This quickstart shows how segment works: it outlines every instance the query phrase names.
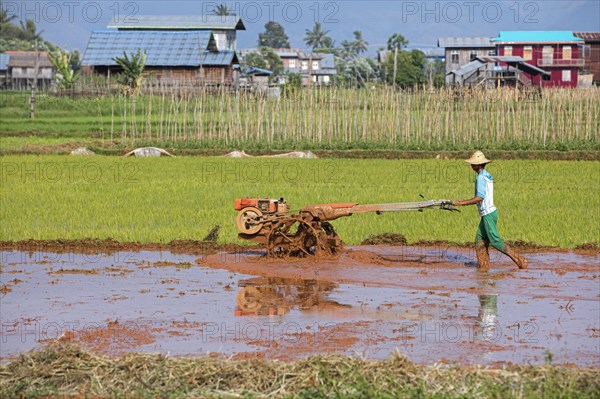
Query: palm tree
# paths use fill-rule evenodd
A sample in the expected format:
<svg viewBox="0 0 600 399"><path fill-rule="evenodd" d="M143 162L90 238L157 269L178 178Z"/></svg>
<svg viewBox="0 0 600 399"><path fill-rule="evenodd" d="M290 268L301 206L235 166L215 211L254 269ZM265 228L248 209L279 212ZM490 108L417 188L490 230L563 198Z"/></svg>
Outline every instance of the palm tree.
<svg viewBox="0 0 600 399"><path fill-rule="evenodd" d="M388 38L387 45L387 50L392 50L396 49L400 50L406 47L409 43L407 39L401 34L396 33L394 34Z"/></svg>
<svg viewBox="0 0 600 399"><path fill-rule="evenodd" d="M319 47L324 47L324 43L327 38L328 30L323 30L320 22L316 22L314 27L312 30L306 29L306 35L304 40L307 46L312 46L313 50Z"/></svg>
<svg viewBox="0 0 600 399"><path fill-rule="evenodd" d="M218 6L217 6L213 12L213 15L220 16L228 16L232 15L231 11L230 11L225 3L223 3Z"/></svg>
<svg viewBox="0 0 600 399"><path fill-rule="evenodd" d="M0 2L0 25L8 24L9 23L16 19L16 15L9 15L7 10L4 8Z"/></svg>
<svg viewBox="0 0 600 399"><path fill-rule="evenodd" d="M368 42L365 41L362 37L362 32L360 31L354 31L353 33L356 39L352 42L353 46L354 53L358 55L368 50Z"/></svg>
<svg viewBox="0 0 600 399"><path fill-rule="evenodd" d="M343 40L341 44L341 48L339 52L339 56L344 59L347 60L354 57L355 56L354 43L347 40Z"/></svg>
<svg viewBox="0 0 600 399"><path fill-rule="evenodd" d="M10 15L0 1L0 38L6 38L10 39L15 38L22 38L22 30L16 25L12 22L18 17L15 15Z"/></svg>
<svg viewBox="0 0 600 399"><path fill-rule="evenodd" d="M324 37L321 43L321 47L327 49L333 49L335 46L335 42L331 37L327 36L325 37Z"/></svg>
<svg viewBox="0 0 600 399"><path fill-rule="evenodd" d="M38 32L35 22L31 19L27 19L25 24L21 23L22 36L24 40L31 41L42 41L42 36L43 30Z"/></svg>
<svg viewBox="0 0 600 399"><path fill-rule="evenodd" d="M116 57L112 59L124 70L117 80L119 84L123 85L123 91L126 96L134 96L139 94L143 77L143 72L146 61L146 53L138 49L137 53L130 54L131 58L123 51L123 57Z"/></svg>

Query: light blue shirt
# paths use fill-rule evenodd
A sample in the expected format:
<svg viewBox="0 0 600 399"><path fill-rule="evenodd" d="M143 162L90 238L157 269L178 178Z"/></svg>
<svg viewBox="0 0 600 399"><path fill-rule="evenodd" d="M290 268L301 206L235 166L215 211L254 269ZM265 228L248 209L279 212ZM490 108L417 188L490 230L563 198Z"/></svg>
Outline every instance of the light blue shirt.
<svg viewBox="0 0 600 399"><path fill-rule="evenodd" d="M484 169L478 175L475 182L475 195L484 199L477 204L478 211L480 216L482 217L495 211L496 207L494 206L493 197L493 179L491 174Z"/></svg>

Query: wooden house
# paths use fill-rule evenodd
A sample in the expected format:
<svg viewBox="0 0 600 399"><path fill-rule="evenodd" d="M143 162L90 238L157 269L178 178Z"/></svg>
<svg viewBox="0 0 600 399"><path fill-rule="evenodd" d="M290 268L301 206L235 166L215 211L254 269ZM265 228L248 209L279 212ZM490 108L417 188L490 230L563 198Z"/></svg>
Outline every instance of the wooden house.
<svg viewBox="0 0 600 399"><path fill-rule="evenodd" d="M333 83L337 74L334 58L333 54L313 53L295 49L276 49L275 52L282 60L284 65L284 70L289 73L295 73L300 75L303 87L312 85L319 86L325 86Z"/></svg>
<svg viewBox="0 0 600 399"><path fill-rule="evenodd" d="M82 63L88 72L109 76L119 73L121 69L113 58L132 54L140 50L146 53L146 66L144 72L149 81L165 86L230 85L234 83L236 73L234 66L239 63L235 50L219 50L214 36L211 31L189 30L155 30L145 29L139 30L127 29L125 30L99 30L93 32L85 52Z"/></svg>
<svg viewBox="0 0 600 399"><path fill-rule="evenodd" d="M600 32L574 32L573 35L584 40L584 47L583 56L584 60L583 69L584 71L593 75L593 81L600 84Z"/></svg>
<svg viewBox="0 0 600 399"><path fill-rule="evenodd" d="M16 90L25 90L31 88L33 83L37 81L37 88L42 89L47 89L54 83L55 75L55 69L49 59L47 52L28 52L10 51L5 53L8 57L6 76L6 86Z"/></svg>
<svg viewBox="0 0 600 399"><path fill-rule="evenodd" d="M438 40L438 46L444 48L446 84L452 84L452 77L451 72L455 72L474 60L478 56L496 56L496 45L490 42L491 38L487 37L443 37Z"/></svg>

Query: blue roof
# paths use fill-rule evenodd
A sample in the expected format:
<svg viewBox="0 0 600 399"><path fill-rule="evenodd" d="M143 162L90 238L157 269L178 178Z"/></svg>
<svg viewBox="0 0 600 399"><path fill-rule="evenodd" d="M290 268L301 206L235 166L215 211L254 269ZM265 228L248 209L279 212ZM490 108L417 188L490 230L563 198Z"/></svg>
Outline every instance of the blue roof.
<svg viewBox="0 0 600 399"><path fill-rule="evenodd" d="M491 42L496 43L549 43L572 42L584 42L582 38L575 37L571 31L501 31L499 37L491 39Z"/></svg>
<svg viewBox="0 0 600 399"><path fill-rule="evenodd" d="M83 65L100 66L118 66L113 57L122 57L124 52L128 54L135 53L139 50L146 51L146 66L197 66L201 64L206 50L217 50L215 39L211 31L130 31L102 30L93 32L85 52L82 63Z"/></svg>
<svg viewBox="0 0 600 399"><path fill-rule="evenodd" d="M235 52L231 50L222 50L217 52L213 51L205 51L202 53L201 62L202 65L230 65L233 63L239 63Z"/></svg>
<svg viewBox="0 0 600 399"><path fill-rule="evenodd" d="M257 74L265 74L270 75L274 72L268 70L254 67L250 69L244 74L248 75Z"/></svg>
<svg viewBox="0 0 600 399"><path fill-rule="evenodd" d="M0 53L0 70L7 70L10 57L10 54Z"/></svg>
<svg viewBox="0 0 600 399"><path fill-rule="evenodd" d="M208 30L245 30L245 27L240 17L236 16L197 15L196 15L135 15L128 18L123 18L119 21L110 23L106 26L109 28L128 29L159 29L163 30L167 29L178 30L185 29Z"/></svg>

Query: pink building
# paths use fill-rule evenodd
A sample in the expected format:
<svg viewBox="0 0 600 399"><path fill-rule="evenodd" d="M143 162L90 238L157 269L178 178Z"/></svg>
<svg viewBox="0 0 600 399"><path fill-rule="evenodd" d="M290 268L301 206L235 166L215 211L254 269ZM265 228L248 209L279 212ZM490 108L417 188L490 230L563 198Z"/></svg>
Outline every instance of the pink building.
<svg viewBox="0 0 600 399"><path fill-rule="evenodd" d="M575 36L569 31L509 31L500 33L499 37L491 39L492 43L496 44L498 56L516 56L521 57L528 63L549 72L552 77L548 80L541 80L541 75L535 76L530 76L533 85L545 87L576 87L578 83L578 70L585 65L582 52L584 40Z"/></svg>

